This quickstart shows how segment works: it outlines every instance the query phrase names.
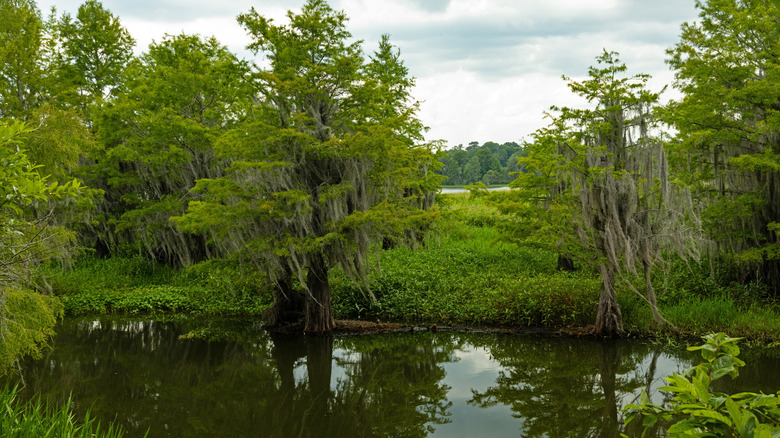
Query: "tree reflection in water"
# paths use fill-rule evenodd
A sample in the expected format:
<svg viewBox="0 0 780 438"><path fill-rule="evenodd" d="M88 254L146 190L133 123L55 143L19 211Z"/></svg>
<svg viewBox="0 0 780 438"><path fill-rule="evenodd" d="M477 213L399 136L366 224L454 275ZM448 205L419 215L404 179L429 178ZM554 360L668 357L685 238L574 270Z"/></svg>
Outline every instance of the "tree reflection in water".
<svg viewBox="0 0 780 438"><path fill-rule="evenodd" d="M447 421L447 387L440 382L444 374L441 364L451 359L457 344L433 342L431 333L397 337L379 335L335 340L331 337L271 337L263 331L253 331L240 342L219 340L180 339L182 331L171 324L123 321L105 322L82 321L65 323L59 328L53 349L42 359L24 364L27 398L37 394L61 404L72 394L73 406L78 417L91 407L92 415L104 421L114 420L126 428L129 437L140 436L151 427L151 436L203 437L219 436L316 437L336 436L347 437L424 437L437 425Z"/></svg>
<svg viewBox="0 0 780 438"><path fill-rule="evenodd" d="M619 437L622 427L622 419L618 413L624 400L630 401L638 388L649 386L657 377L654 371L658 354L652 356L649 368L652 372L645 374L637 371L637 365L650 354L649 346L624 342L604 342L570 339L557 339L553 349L549 337L528 338L522 343L501 335L485 346L491 351L492 356L502 367L495 385L482 392L474 391L470 403L482 407L489 407L500 403L510 406L514 416L523 419L522 436L531 437L553 436L558 437Z"/></svg>
<svg viewBox="0 0 780 438"><path fill-rule="evenodd" d="M150 428L150 436L201 437L402 437L500 435L536 437L617 437L621 431L635 437L639 431L623 428L620 407L636 400L640 388L646 388L657 403L662 401L657 388L664 384L662 376L687 368L695 355L662 353L636 341L600 342L591 340L467 333L437 333L423 332L347 337L274 337L250 324L225 325L212 322L194 326L146 321L67 321L60 326L52 348L43 358L22 365L27 385L23 395L44 397L62 404L71 392L75 414L82 417L88 408L102 422L114 420L127 429L127 437L141 436ZM770 357L751 357L740 382L720 391L759 390L776 392L778 361ZM205 334L209 340L180 338L191 330Z"/></svg>

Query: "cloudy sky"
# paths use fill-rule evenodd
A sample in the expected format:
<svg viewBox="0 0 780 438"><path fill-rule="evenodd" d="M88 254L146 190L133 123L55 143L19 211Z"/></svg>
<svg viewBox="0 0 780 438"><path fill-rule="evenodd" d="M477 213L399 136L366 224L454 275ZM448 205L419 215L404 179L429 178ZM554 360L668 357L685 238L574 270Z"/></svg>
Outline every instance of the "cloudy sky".
<svg viewBox="0 0 780 438"><path fill-rule="evenodd" d="M698 18L693 0L331 0L330 5L350 16L349 29L356 38L364 40L365 52L372 53L382 33L388 33L417 82L415 97L422 102L420 117L430 129L426 138L445 140L449 147L474 141L519 141L547 123L542 116L551 105L582 105L570 92L561 77L583 78L596 57L605 49L619 52L631 73L647 73L653 75L652 88L658 90L674 77L665 64L665 50L678 41L681 23ZM234 18L251 7L282 24L287 10L300 8L304 0L133 0L103 0L103 5L117 15L137 41L139 52L166 34L193 33L215 37L245 59L253 58L245 49L249 40ZM39 0L38 5L45 15L52 6L75 15L82 0Z"/></svg>

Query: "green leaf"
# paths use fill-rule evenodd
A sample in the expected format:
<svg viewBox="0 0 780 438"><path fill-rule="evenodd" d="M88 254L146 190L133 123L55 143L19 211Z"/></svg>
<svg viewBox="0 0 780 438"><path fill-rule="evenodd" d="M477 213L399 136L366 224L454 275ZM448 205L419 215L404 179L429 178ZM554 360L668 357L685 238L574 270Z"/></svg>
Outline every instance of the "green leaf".
<svg viewBox="0 0 780 438"><path fill-rule="evenodd" d="M733 422L728 418L719 412L708 409L701 409L701 407L698 409L692 409L684 410L684 412L689 414L694 417L705 418L715 420L724 424L731 428Z"/></svg>
<svg viewBox="0 0 780 438"><path fill-rule="evenodd" d="M725 404L730 417L731 417L735 426L737 430L741 430L746 424L749 418L749 413L743 411L740 406L729 397L726 400Z"/></svg>
<svg viewBox="0 0 780 438"><path fill-rule="evenodd" d="M736 369L733 356L729 355L725 355L719 357L712 362L712 380L716 380L728 374L735 373Z"/></svg>
<svg viewBox="0 0 780 438"><path fill-rule="evenodd" d="M689 431L690 432L700 431L700 426L696 422L685 420L686 421L681 421L672 425L667 431L669 435L677 434L684 435L690 435Z"/></svg>

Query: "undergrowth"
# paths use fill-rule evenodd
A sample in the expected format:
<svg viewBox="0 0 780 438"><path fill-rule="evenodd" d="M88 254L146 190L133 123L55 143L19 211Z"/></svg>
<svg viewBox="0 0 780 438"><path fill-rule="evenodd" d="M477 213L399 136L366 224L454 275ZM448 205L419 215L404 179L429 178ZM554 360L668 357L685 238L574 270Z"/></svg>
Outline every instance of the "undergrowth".
<svg viewBox="0 0 780 438"><path fill-rule="evenodd" d="M440 196L443 218L438 224L439 232L414 249L400 247L378 252L371 264L374 268L368 278L368 289L355 284L337 268L331 270L332 303L335 318L462 325L567 328L587 329L595 320L601 284L598 274L583 268L575 272L558 271L554 253L501 241L493 225L500 213L484 198L462 194ZM209 261L178 271L138 257L103 259L84 257L66 272L52 266L50 282L55 293L64 298L66 314L123 313L156 313L215 315L257 316L272 303L271 288L262 272L231 261ZM692 262L672 261L665 272L656 275L659 310L681 333L695 335L711 331L724 331L733 335L769 340L780 337L780 307L760 284L737 282L724 262ZM672 334L670 327L655 327L647 302L618 284L618 302L621 307L626 330L635 333Z"/></svg>
<svg viewBox="0 0 780 438"><path fill-rule="evenodd" d="M221 261L209 261L181 270L176 270L138 257L101 259L92 257L85 257L78 260L71 269L62 271L56 267L49 268L54 272L49 279L53 292L63 299L66 314L71 315L115 313L130 314L153 313L186 313L206 315L259 315L262 310L270 305L272 298L265 277L257 270L244 270L238 264Z"/></svg>

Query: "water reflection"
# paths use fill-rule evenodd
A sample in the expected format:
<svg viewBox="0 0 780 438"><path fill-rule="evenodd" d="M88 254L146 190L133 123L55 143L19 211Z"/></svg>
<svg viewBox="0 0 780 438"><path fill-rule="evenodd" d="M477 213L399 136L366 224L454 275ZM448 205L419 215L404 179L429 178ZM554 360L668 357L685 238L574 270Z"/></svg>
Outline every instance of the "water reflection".
<svg viewBox="0 0 780 438"><path fill-rule="evenodd" d="M651 386L656 376L652 372L643 377L641 372L637 372L637 365L650 353L652 364L657 361L658 353L651 353L646 346L619 342L608 343L568 339L555 340L556 348L550 348L550 338L531 338L520 344L509 337L498 337L488 346L494 358L502 367L495 385L484 391L475 391L471 403L481 407L489 407L500 403L510 406L514 416L523 418L522 435L529 437L553 436L558 437L620 437L622 422L618 415L619 401L633 395L638 388Z"/></svg>
<svg viewBox="0 0 780 438"><path fill-rule="evenodd" d="M635 399L639 388L645 388L657 398L662 375L689 367L691 355L663 353L638 343L620 342L607 343L558 338L456 333L410 333L337 338L272 336L249 325L239 327L241 341L181 339L180 335L189 329L168 322L103 320L99 321L68 321L60 327L52 349L42 359L24 364L25 395L38 394L61 403L71 394L75 411L80 416L89 408L99 419L116 421L128 429L128 437L141 436L149 428L152 436L201 437L221 436L302 437L357 437L496 436L617 437L621 431L633 437L635 431L623 430L619 408ZM757 361L776 371L777 361L767 358ZM769 382L776 385L777 375L773 371ZM764 385L747 380L746 386ZM765 393L779 389L763 386Z"/></svg>

